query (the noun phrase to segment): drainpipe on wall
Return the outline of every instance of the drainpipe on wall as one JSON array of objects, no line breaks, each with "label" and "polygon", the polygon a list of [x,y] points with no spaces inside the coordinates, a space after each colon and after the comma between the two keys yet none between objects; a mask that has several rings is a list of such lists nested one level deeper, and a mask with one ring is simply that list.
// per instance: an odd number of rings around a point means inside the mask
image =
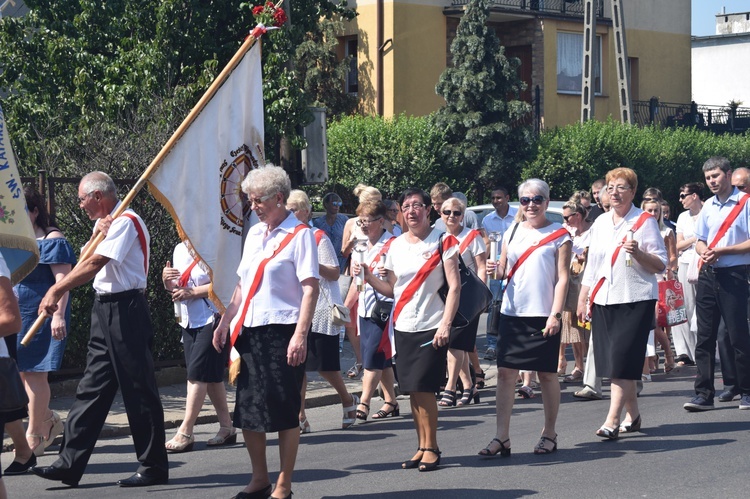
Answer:
[{"label": "drainpipe on wall", "polygon": [[377,0],[377,38],[376,42],[377,50],[377,56],[376,77],[377,81],[376,100],[376,114],[383,117],[384,109],[383,101],[384,102],[383,88],[384,84],[383,67],[384,18],[384,0]]}]

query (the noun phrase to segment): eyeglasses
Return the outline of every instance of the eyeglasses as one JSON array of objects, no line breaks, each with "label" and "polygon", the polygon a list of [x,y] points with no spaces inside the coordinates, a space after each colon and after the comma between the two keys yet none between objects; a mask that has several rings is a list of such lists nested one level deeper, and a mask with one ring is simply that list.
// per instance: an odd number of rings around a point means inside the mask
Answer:
[{"label": "eyeglasses", "polygon": [[522,206],[526,206],[530,203],[532,203],[536,205],[541,205],[545,200],[544,196],[539,195],[535,195],[537,196],[529,197],[522,197],[518,200]]},{"label": "eyeglasses", "polygon": [[87,193],[83,196],[78,196],[78,200],[80,204],[81,203],[85,202],[85,200],[93,194],[93,190],[92,192]]},{"label": "eyeglasses", "polygon": [[569,221],[569,219],[579,213],[576,212],[566,216],[563,216],[564,221],[567,222]]},{"label": "eyeglasses", "polygon": [[259,205],[275,196],[276,194],[277,193],[272,193],[267,195],[259,198],[249,198],[249,199],[251,206],[255,205]]},{"label": "eyeglasses", "polygon": [[[682,200],[687,197],[692,195],[695,193],[682,193],[679,195],[679,199]],[[745,186],[736,186],[740,189],[744,189]]]},{"label": "eyeglasses", "polygon": [[330,205],[338,207],[341,207],[343,203],[341,202],[343,201],[332,201],[331,200]]},{"label": "eyeglasses", "polygon": [[627,185],[616,185],[618,186],[608,185],[605,192],[612,193],[616,191],[619,193],[623,193],[629,190],[631,190],[631,187]]},{"label": "eyeglasses", "polygon": [[455,211],[449,210],[442,210],[442,214],[445,216],[450,216],[451,214],[455,217],[460,217],[462,214],[463,213],[459,210],[453,210]]},{"label": "eyeglasses", "polygon": [[365,226],[369,226],[369,225],[382,219],[382,217],[379,217],[371,220],[359,219],[355,222],[357,226],[361,227]]},{"label": "eyeglasses", "polygon": [[415,204],[407,205],[403,205],[401,209],[404,213],[412,210],[414,211],[418,211],[424,209],[427,205],[423,203],[413,203]]}]

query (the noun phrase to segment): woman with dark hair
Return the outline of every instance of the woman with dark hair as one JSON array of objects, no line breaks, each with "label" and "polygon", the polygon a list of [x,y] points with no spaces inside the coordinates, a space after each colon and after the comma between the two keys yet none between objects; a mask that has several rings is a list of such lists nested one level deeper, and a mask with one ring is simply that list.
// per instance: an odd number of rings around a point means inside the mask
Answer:
[{"label": "woman with dark hair", "polygon": [[51,395],[48,381],[48,373],[59,369],[62,362],[70,318],[69,294],[65,293],[58,303],[57,311],[36,335],[28,346],[21,348],[20,341],[37,318],[39,304],[49,288],[68,274],[76,262],[74,251],[60,230],[51,224],[44,199],[41,194],[28,185],[24,190],[28,211],[37,240],[40,253],[40,264],[16,286],[23,323],[23,327],[17,339],[18,366],[29,398],[29,423],[26,437],[36,456],[42,456],[45,450],[63,430],[63,424],[59,416],[48,408]]},{"label": "woman with dark hair", "polygon": [[679,255],[678,260],[678,278],[683,287],[688,322],[672,327],[673,340],[676,356],[675,360],[678,365],[694,365],[697,336],[697,323],[695,319],[695,306],[696,286],[687,281],[688,268],[692,260],[696,257],[695,246],[697,239],[695,235],[695,229],[698,216],[703,206],[703,195],[704,185],[700,183],[686,183],[680,189],[679,200],[685,210],[678,217],[676,225],[676,247]]},{"label": "woman with dark hair", "polygon": [[[434,393],[439,391],[444,374],[451,327],[459,303],[461,283],[458,268],[458,240],[431,227],[429,217],[431,205],[431,197],[420,189],[411,188],[404,191],[399,200],[403,212],[406,231],[393,242],[387,254],[385,265],[385,280],[371,272],[368,266],[352,262],[352,275],[358,275],[362,270],[365,281],[379,294],[394,298],[394,307],[391,317],[397,355],[399,387],[402,392],[409,393],[412,414],[418,437],[418,450],[413,457],[402,464],[403,469],[417,468],[421,471],[432,471],[439,466],[441,453],[437,441],[438,408]],[[437,291],[447,283],[448,290],[445,303]]]}]

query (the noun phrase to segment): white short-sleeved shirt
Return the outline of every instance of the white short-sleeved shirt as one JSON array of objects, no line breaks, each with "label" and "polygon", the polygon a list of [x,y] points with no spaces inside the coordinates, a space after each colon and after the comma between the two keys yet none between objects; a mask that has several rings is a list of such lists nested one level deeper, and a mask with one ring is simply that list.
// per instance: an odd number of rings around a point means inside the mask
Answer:
[{"label": "white short-sleeved shirt", "polygon": [[[301,282],[309,278],[320,279],[318,257],[314,236],[310,228],[302,229],[265,267],[260,287],[250,303],[243,325],[247,327],[254,327],[272,324],[293,324],[298,321],[302,298]],[[268,224],[261,222],[250,228],[247,235],[242,258],[237,273],[240,278],[243,302],[240,307],[240,314],[260,262],[273,254],[287,234],[291,233],[300,223],[292,213],[265,238]]]},{"label": "white short-sleeved shirt", "polygon": [[[635,259],[631,259],[632,265],[626,266],[626,252],[620,250],[613,266],[612,256],[617,246],[621,246],[623,239],[644,211],[632,205],[630,210],[626,216],[615,225],[613,217],[614,211],[607,212],[599,216],[589,230],[591,235],[587,265],[582,280],[582,284],[592,289],[602,276],[605,280],[595,297],[594,304],[605,305],[637,302],[658,298],[658,287],[656,275],[645,270]],[[638,242],[639,250],[658,257],[665,266],[667,262],[667,251],[657,221],[652,217],[648,217],[642,225],[633,235],[633,239]]]},{"label": "white short-sleeved shirt", "polygon": [[507,269],[510,270],[524,253],[532,246],[538,246],[517,269],[513,276],[507,283],[500,313],[510,316],[521,317],[547,317],[551,314],[554,298],[554,289],[557,282],[558,274],[556,260],[559,248],[565,243],[571,239],[568,233],[549,242],[542,246],[539,245],[540,241],[562,227],[560,223],[552,223],[539,229],[526,227],[522,222],[516,230],[515,234],[507,249]]},{"label": "white short-sleeved shirt", "polygon": [[[466,226],[457,237],[459,243],[459,247],[463,249],[461,252],[461,257],[465,265],[470,269],[476,273],[477,269],[475,258],[478,255],[486,253],[486,246],[480,232]],[[470,235],[472,236],[470,242],[463,248],[465,242]]]},{"label": "white short-sleeved shirt", "polygon": [[[687,210],[679,214],[676,224],[676,234],[682,234],[685,240],[689,239],[695,236],[695,229],[698,215],[694,217],[690,214],[690,210]],[[692,245],[682,251],[677,259],[679,263],[689,264],[692,260],[695,254],[695,242]]]},{"label": "white short-sleeved shirt", "polygon": [[[195,298],[194,299],[186,300],[179,302],[181,309],[181,319],[180,326],[184,328],[199,328],[213,322],[213,315],[216,310],[207,298]],[[194,260],[189,251],[184,243],[180,243],[175,248],[173,252],[173,267],[177,269],[182,275],[193,262]],[[199,263],[192,268],[186,287],[192,288],[211,283],[210,277],[203,269]]]},{"label": "white short-sleeved shirt", "polygon": [[574,235],[572,241],[572,253],[575,255],[581,256],[589,246],[590,242],[590,231],[588,230],[582,233]]},{"label": "white short-sleeved shirt", "polygon": [[[343,305],[339,288],[338,281],[330,281],[321,276],[319,282],[320,291],[312,322],[312,332],[333,336],[337,335],[343,330],[343,326],[333,325],[331,311],[334,304]],[[338,268],[339,264],[336,252],[331,241],[325,233],[325,232],[319,229],[314,229],[312,234],[316,235],[316,230],[323,234],[317,247],[318,258],[319,264]]]},{"label": "white short-sleeved shirt", "polygon": [[494,211],[485,216],[482,220],[482,225],[488,235],[491,233],[498,233],[502,236],[514,222],[518,209],[512,206],[508,206],[508,211],[505,217],[501,217]]},{"label": "white short-sleeved shirt", "polygon": [[[697,239],[703,241],[707,244],[711,244],[721,225],[744,194],[735,187],[733,192],[723,205],[715,195],[708,199],[700,212],[695,229]],[[750,239],[750,200],[744,206],[725,234],[715,247],[726,247],[742,243]],[[744,265],[750,265],[750,253],[721,256],[712,266],[717,268]]]},{"label": "white short-sleeved shirt", "polygon": [[[11,280],[11,273],[4,258],[0,252],[0,277],[5,277]],[[3,338],[0,338],[0,357],[8,357],[9,355],[6,344]]]},{"label": "white short-sleeved shirt", "polygon": [[[139,222],[146,240],[146,262],[148,261],[150,244],[150,235],[143,220],[132,210],[126,209],[123,214],[113,220],[106,237],[96,248],[95,254],[109,258],[111,260],[94,276],[93,287],[97,293],[117,293],[137,289],[145,289],[147,281],[147,272],[144,266],[144,254],[134,221],[125,215],[126,213],[135,216]],[[120,204],[119,200],[112,213],[116,211]]]},{"label": "white short-sleeved shirt", "polygon": [[[359,317],[369,317],[376,302],[376,295],[371,285],[367,284],[364,291],[360,295],[358,302],[358,307],[357,312]],[[384,231],[377,243],[370,248],[365,255],[365,264],[372,268],[373,261],[380,252],[386,242],[395,236],[388,231]],[[393,299],[377,293],[377,300],[382,301],[393,301]],[[387,254],[378,258],[378,265],[384,263]],[[393,247],[389,247],[390,252]]]},{"label": "white short-sleeved shirt", "polygon": [[[430,273],[424,282],[412,297],[403,307],[395,323],[395,329],[404,332],[414,332],[430,330],[438,327],[444,313],[445,305],[438,292],[445,282],[442,260]],[[433,229],[426,239],[412,245],[406,240],[407,234],[400,236],[392,243],[386,259],[385,268],[394,272],[396,279],[394,290],[395,301],[397,305],[405,289],[418,272],[438,249],[441,231]],[[458,250],[458,242],[452,235],[446,235],[444,244],[443,261],[453,256]]]}]

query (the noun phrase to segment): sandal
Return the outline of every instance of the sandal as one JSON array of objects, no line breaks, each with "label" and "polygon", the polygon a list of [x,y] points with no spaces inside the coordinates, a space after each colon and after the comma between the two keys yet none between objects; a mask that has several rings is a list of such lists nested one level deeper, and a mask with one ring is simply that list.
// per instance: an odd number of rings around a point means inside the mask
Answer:
[{"label": "sandal", "polygon": [[307,434],[311,433],[311,426],[309,423],[307,418],[305,417],[304,419],[299,421],[300,434]]},{"label": "sandal", "polygon": [[51,417],[44,421],[44,424],[52,422],[48,435],[43,435],[27,433],[25,437],[31,437],[35,440],[39,438],[39,442],[33,442],[37,445],[30,445],[36,457],[42,456],[47,448],[53,444],[56,437],[62,433],[64,426],[60,416],[56,412],[52,411]]},{"label": "sandal", "polygon": [[[362,402],[360,402],[356,410],[356,416],[355,414],[356,419],[364,421],[366,421],[369,414],[370,408],[371,407],[367,404]],[[363,406],[367,409],[364,411],[359,409],[359,406]]]},{"label": "sandal", "polygon": [[476,386],[472,386],[470,390],[464,390],[464,391],[460,400],[457,404],[459,406],[464,406],[469,405],[473,400],[474,404],[480,404],[480,396],[478,390]]},{"label": "sandal", "polygon": [[[351,394],[352,401],[351,405],[343,408],[342,429],[348,428],[354,425],[356,421],[356,408],[360,401],[359,397],[355,394]],[[350,413],[354,413],[354,417],[348,417]]]},{"label": "sandal", "polygon": [[437,460],[433,462],[427,463],[420,461],[418,470],[421,472],[427,472],[435,470],[439,466],[441,459],[441,452],[439,449],[427,448],[423,448],[423,452],[430,452],[437,455]]},{"label": "sandal", "polygon": [[[497,438],[493,438],[491,442],[483,449],[478,452],[478,455],[485,457],[495,457],[498,453],[503,457],[509,457],[511,454],[511,448],[506,446],[510,439],[503,441]],[[498,449],[493,452],[491,448],[493,442],[497,442],[499,445]]]},{"label": "sandal", "polygon": [[[170,440],[166,442],[165,446],[168,453],[179,453],[192,451],[194,444],[194,435],[189,435],[178,431],[175,436]],[[179,443],[175,439],[180,436],[187,440]]]},{"label": "sandal", "polygon": [[352,379],[358,378],[361,373],[363,368],[363,365],[359,363],[355,363],[347,372],[347,376]]},{"label": "sandal", "polygon": [[524,385],[520,387],[517,391],[517,392],[521,397],[525,399],[530,399],[535,397],[534,392],[532,388]]},{"label": "sandal", "polygon": [[452,407],[456,405],[456,391],[444,390],[442,393],[442,398],[438,401],[438,405],[444,407]]},{"label": "sandal", "polygon": [[475,373],[475,385],[477,389],[483,389],[485,386],[485,373],[486,372],[482,371],[481,372]]},{"label": "sandal", "polygon": [[596,435],[605,439],[614,440],[618,439],[619,435],[619,426],[612,428],[606,426],[602,426],[598,431],[597,429]]},{"label": "sandal", "polygon": [[[216,436],[208,440],[206,443],[207,446],[214,446],[231,445],[236,444],[237,438],[236,428],[229,426],[231,427],[220,426],[220,430],[217,432]],[[227,431],[226,435],[221,436],[223,431]]]},{"label": "sandal", "polygon": [[629,433],[636,432],[640,431],[642,422],[640,414],[637,418],[629,422],[624,422],[620,424],[619,428],[619,432],[625,433]]},{"label": "sandal", "polygon": [[372,419],[383,419],[389,416],[394,417],[400,415],[400,410],[398,404],[390,403],[392,402],[385,401],[383,406],[388,405],[392,407],[392,410],[386,411],[381,408],[377,413],[372,416]]},{"label": "sandal", "polygon": [[577,367],[570,373],[563,378],[563,383],[574,383],[583,381],[584,374],[582,370]]},{"label": "sandal", "polygon": [[[402,463],[402,468],[405,469],[413,469],[418,467],[421,461],[421,457],[418,459],[414,459],[408,460]],[[422,452],[423,454],[426,449],[422,448],[418,448],[418,452]]]},{"label": "sandal", "polygon": [[[547,436],[542,435],[538,443],[534,448],[533,453],[537,455],[541,455],[553,453],[557,450],[557,435],[553,438],[545,437]],[[547,441],[552,442],[553,446],[551,449],[545,446]]]}]

